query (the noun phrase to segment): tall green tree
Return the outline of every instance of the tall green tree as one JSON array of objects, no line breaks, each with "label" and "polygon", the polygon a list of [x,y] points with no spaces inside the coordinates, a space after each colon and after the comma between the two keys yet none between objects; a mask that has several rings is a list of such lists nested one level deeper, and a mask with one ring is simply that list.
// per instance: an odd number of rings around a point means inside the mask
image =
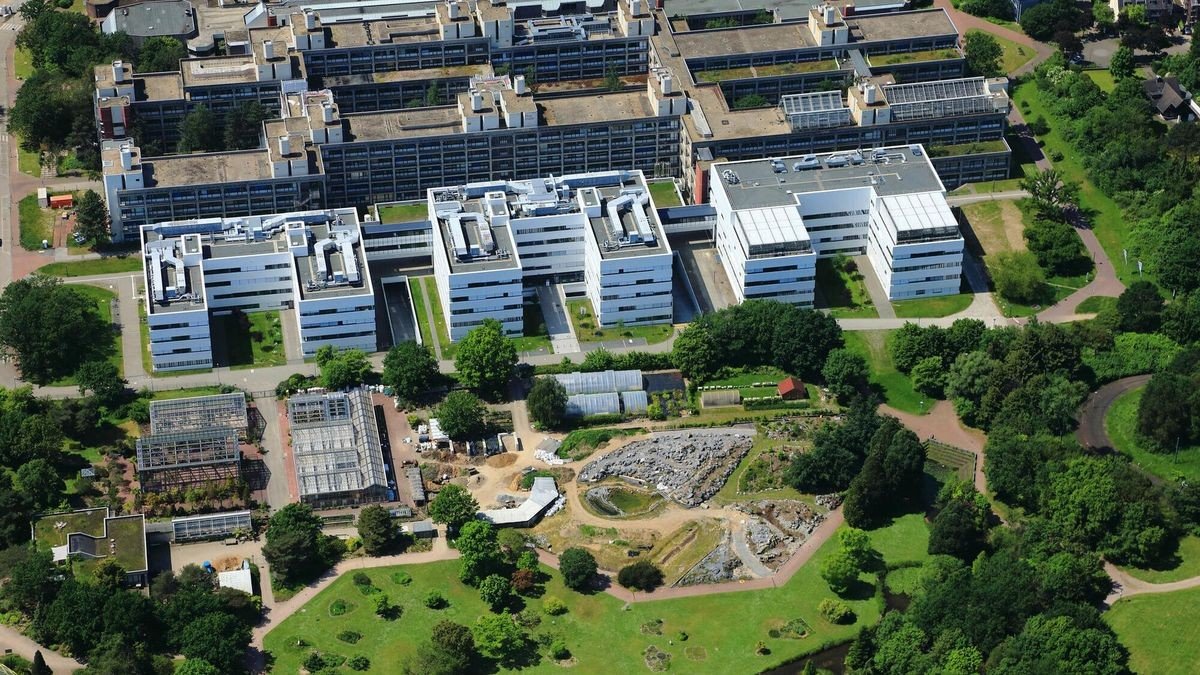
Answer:
[{"label": "tall green tree", "polygon": [[839,348],[830,352],[821,371],[826,384],[835,396],[844,403],[860,392],[865,391],[868,385],[869,369],[865,358],[859,354],[843,348]]},{"label": "tall green tree", "polygon": [[1001,64],[1003,52],[998,42],[991,34],[980,31],[969,31],[964,38],[964,50],[967,68],[971,74],[984,77],[996,77],[1003,74],[1003,69]]},{"label": "tall green tree", "polygon": [[435,410],[442,429],[453,440],[467,440],[480,438],[485,430],[484,415],[485,409],[481,400],[473,394],[464,390],[457,390],[449,393],[441,404]]},{"label": "tall green tree", "polygon": [[494,612],[499,612],[510,604],[513,597],[513,589],[511,581],[507,578],[498,574],[491,574],[479,582],[479,589],[480,597],[489,607]]},{"label": "tall green tree", "polygon": [[361,510],[358,517],[357,527],[365,552],[372,556],[379,556],[388,553],[396,543],[398,533],[394,522],[389,512],[380,505],[368,505]]},{"label": "tall green tree", "polygon": [[48,667],[40,650],[37,650],[31,663],[30,671],[30,675],[53,675],[52,670]]},{"label": "tall green tree", "polygon": [[372,371],[371,364],[365,352],[359,349],[346,349],[338,350],[327,344],[317,350],[315,357],[320,373],[319,380],[322,386],[331,390],[344,390],[363,384],[370,378]]},{"label": "tall green tree", "polygon": [[1021,188],[1029,192],[1037,208],[1044,216],[1055,219],[1063,219],[1065,211],[1074,207],[1078,204],[1080,185],[1075,182],[1066,180],[1057,169],[1047,169],[1025,177],[1020,181]]},{"label": "tall green tree", "polygon": [[970,483],[960,482],[949,482],[940,490],[936,504],[938,511],[931,529],[928,549],[930,554],[943,554],[952,555],[967,562],[973,561],[986,546],[991,513],[986,497],[978,493]]},{"label": "tall green tree", "polygon": [[455,366],[462,384],[477,391],[479,395],[490,400],[500,399],[517,363],[517,353],[513,342],[503,334],[503,325],[493,319],[488,319],[467,334],[460,342],[455,360]]},{"label": "tall green tree", "polygon": [[243,663],[246,651],[251,641],[251,632],[249,627],[228,614],[215,612],[203,616],[190,623],[183,631],[181,642],[181,651],[184,656],[191,659],[201,659],[208,662],[224,673],[236,673],[244,670]]},{"label": "tall green tree", "polygon": [[473,520],[479,509],[478,503],[470,493],[464,487],[451,483],[442,487],[429,505],[428,513],[433,522],[446,524],[451,533],[455,533],[467,523]]},{"label": "tall green tree", "polygon": [[1037,302],[1045,291],[1045,275],[1039,266],[1035,255],[1027,251],[1008,251],[999,253],[991,270],[992,279],[997,291],[1002,297],[1011,301],[1028,304]]},{"label": "tall green tree", "polygon": [[565,420],[567,399],[567,391],[559,381],[552,377],[541,377],[536,379],[527,396],[526,402],[531,419],[541,427],[545,429],[554,429],[562,425]]},{"label": "tall green tree", "polygon": [[1165,303],[1156,286],[1148,281],[1137,281],[1130,284],[1117,299],[1117,311],[1120,329],[1124,331],[1149,333],[1158,331]]},{"label": "tall green tree", "polygon": [[9,284],[0,295],[0,345],[19,362],[22,378],[41,384],[75,372],[80,364],[93,358],[106,356],[111,347],[111,327],[102,320],[93,300],[71,287],[62,285],[57,278],[41,275],[32,275]]},{"label": "tall green tree", "polygon": [[569,588],[581,592],[588,589],[598,570],[598,566],[594,557],[588,550],[580,547],[572,547],[563,551],[559,558],[559,569],[563,577],[564,584]]},{"label": "tall green tree", "polygon": [[269,520],[263,554],[271,568],[272,574],[287,583],[310,579],[327,569],[334,561],[323,541],[322,520],[313,513],[311,506],[301,504],[290,504],[277,511]]},{"label": "tall green tree", "polygon": [[388,352],[383,363],[382,383],[393,388],[395,395],[403,401],[414,402],[436,382],[439,376],[438,364],[432,352],[427,346],[419,344],[414,341],[406,341],[393,346]]},{"label": "tall green tree", "polygon": [[258,101],[246,101],[238,104],[225,115],[223,134],[223,150],[244,150],[258,148],[263,134],[262,122],[267,118],[267,112]]},{"label": "tall green tree", "polygon": [[495,528],[487,521],[473,520],[462,525],[455,543],[460,555],[459,579],[468,585],[476,585],[497,570],[502,558]]},{"label": "tall green tree", "polygon": [[109,216],[108,211],[100,195],[93,190],[89,189],[83,193],[77,205],[77,219],[76,232],[97,245],[102,245],[108,242],[110,234],[109,229]]},{"label": "tall green tree", "polygon": [[159,36],[154,36],[144,40],[138,54],[136,69],[139,74],[178,71],[180,68],[180,61],[187,57],[187,51],[183,43],[173,37]]},{"label": "tall green tree", "polygon": [[15,475],[15,486],[25,497],[35,510],[46,510],[57,505],[62,501],[65,484],[55,468],[49,461],[43,458],[34,458],[19,467]]},{"label": "tall green tree", "polygon": [[180,124],[180,138],[177,149],[179,153],[212,152],[223,150],[223,134],[221,122],[217,117],[207,106],[199,105],[184,117]]},{"label": "tall green tree", "polygon": [[526,646],[527,639],[524,633],[508,614],[481,616],[473,629],[476,646],[481,653],[498,661],[503,665],[512,663]]},{"label": "tall green tree", "polygon": [[75,374],[81,396],[87,391],[91,391],[98,401],[105,405],[112,405],[120,402],[126,393],[127,382],[120,375],[116,365],[107,360],[91,360],[81,364]]},{"label": "tall green tree", "polygon": [[1113,54],[1110,64],[1110,72],[1115,80],[1120,80],[1130,77],[1134,74],[1135,68],[1134,54],[1133,50],[1125,46],[1120,46]]}]

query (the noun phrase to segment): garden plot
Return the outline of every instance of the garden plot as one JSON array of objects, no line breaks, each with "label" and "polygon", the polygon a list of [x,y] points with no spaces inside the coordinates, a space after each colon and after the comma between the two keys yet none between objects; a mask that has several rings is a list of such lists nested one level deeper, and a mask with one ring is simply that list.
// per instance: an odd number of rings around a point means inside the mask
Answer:
[{"label": "garden plot", "polygon": [[589,483],[612,477],[624,479],[655,488],[667,497],[688,508],[695,507],[706,501],[720,489],[752,446],[753,429],[727,429],[658,433],[647,439],[632,442],[584,467],[579,476],[580,482]]},{"label": "garden plot", "polygon": [[[816,509],[804,502],[793,500],[760,500],[733,505],[729,507],[749,514],[745,524],[745,536],[748,550],[770,569],[775,570],[784,564],[825,519],[827,513],[820,508]],[[825,500],[818,497],[819,504]]]}]

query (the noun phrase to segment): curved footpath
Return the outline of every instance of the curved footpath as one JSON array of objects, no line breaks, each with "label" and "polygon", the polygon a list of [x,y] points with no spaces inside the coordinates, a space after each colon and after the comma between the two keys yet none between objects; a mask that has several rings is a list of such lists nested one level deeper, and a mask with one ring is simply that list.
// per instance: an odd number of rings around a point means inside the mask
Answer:
[{"label": "curved footpath", "polygon": [[1086,448],[1113,452],[1113,447],[1106,428],[1107,413],[1117,398],[1130,391],[1146,384],[1152,375],[1138,375],[1110,382],[1088,396],[1080,411],[1076,435],[1078,442]]}]

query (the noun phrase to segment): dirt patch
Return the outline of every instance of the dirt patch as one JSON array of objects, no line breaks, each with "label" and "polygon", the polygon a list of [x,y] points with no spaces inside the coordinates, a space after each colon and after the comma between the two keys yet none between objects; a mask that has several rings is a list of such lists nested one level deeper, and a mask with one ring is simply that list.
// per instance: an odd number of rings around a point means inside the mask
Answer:
[{"label": "dirt patch", "polygon": [[544,519],[531,532],[535,545],[556,553],[572,546],[581,546],[591,551],[602,569],[618,570],[638,557],[651,551],[659,540],[659,536],[656,532],[645,530],[625,530],[614,527],[598,527],[572,520],[566,512]]},{"label": "dirt patch", "polygon": [[494,455],[487,458],[485,462],[487,466],[495,468],[503,468],[513,465],[517,460],[517,455],[510,453],[502,453],[504,454]]},{"label": "dirt patch", "polygon": [[993,256],[1001,252],[1025,250],[1023,214],[1015,201],[1007,200],[995,200],[966,205],[962,207],[962,215],[968,224],[969,244],[974,252],[985,257]]}]

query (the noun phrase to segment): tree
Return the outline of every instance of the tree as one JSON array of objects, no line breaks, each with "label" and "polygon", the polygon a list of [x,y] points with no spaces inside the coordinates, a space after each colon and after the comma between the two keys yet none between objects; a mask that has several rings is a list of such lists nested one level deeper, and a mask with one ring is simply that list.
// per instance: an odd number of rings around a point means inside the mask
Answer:
[{"label": "tree", "polygon": [[475,640],[471,630],[466,626],[447,620],[442,620],[433,625],[431,640],[434,645],[466,663],[470,661],[476,654]]},{"label": "tree", "polygon": [[181,641],[181,654],[190,659],[201,659],[213,665],[222,673],[233,673],[243,671],[243,658],[251,640],[251,633],[249,627],[227,613],[213,612],[200,617],[186,626],[183,630]]},{"label": "tree", "polygon": [[1052,41],[1057,44],[1061,53],[1068,58],[1083,53],[1083,43],[1073,30],[1057,30],[1053,36]]},{"label": "tree", "polygon": [[272,573],[285,582],[293,582],[313,577],[326,569],[332,562],[327,548],[323,546],[322,521],[313,512],[310,506],[302,504],[289,504],[274,514],[268,524],[263,554],[271,568]]},{"label": "tree", "polygon": [[221,124],[214,113],[206,106],[198,105],[184,117],[180,124],[180,137],[177,148],[179,153],[208,152],[222,151],[223,140]]},{"label": "tree", "polygon": [[464,386],[474,389],[482,396],[491,400],[499,398],[507,384],[517,362],[517,353],[513,342],[504,335],[502,324],[493,319],[487,319],[478,327],[472,330],[460,341],[455,361],[455,366],[460,381]]},{"label": "tree", "polygon": [[376,615],[386,620],[394,620],[401,615],[402,607],[392,602],[386,593],[380,592],[372,595],[373,610]]},{"label": "tree", "polygon": [[1028,8],[1021,13],[1020,24],[1025,33],[1036,40],[1043,41],[1050,41],[1058,31],[1082,28],[1082,13],[1076,7],[1072,0],[1050,0]]},{"label": "tree", "polygon": [[212,664],[202,659],[187,659],[179,663],[175,668],[174,675],[220,675],[220,671]]},{"label": "tree", "polygon": [[1078,204],[1079,192],[1080,188],[1078,183],[1065,180],[1056,169],[1047,169],[1025,177],[1020,182],[1020,187],[1030,193],[1035,205],[1044,216],[1054,219],[1062,219],[1066,210],[1074,208]]},{"label": "tree", "polygon": [[1173,302],[1166,306],[1162,314],[1161,329],[1163,333],[1180,344],[1187,345],[1200,341],[1200,293],[1194,292],[1178,296]]},{"label": "tree", "polygon": [[499,612],[511,602],[513,591],[512,583],[509,579],[497,574],[491,574],[482,580],[479,584],[480,597],[490,608],[494,612]]},{"label": "tree", "polygon": [[821,576],[836,594],[843,595],[858,581],[860,570],[853,560],[853,556],[844,550],[840,549],[823,560],[820,569]]},{"label": "tree", "polygon": [[392,387],[396,396],[403,401],[414,402],[436,382],[439,375],[439,368],[433,353],[427,346],[418,344],[413,341],[404,341],[392,347],[388,352],[383,363],[382,383]]},{"label": "tree", "polygon": [[1092,14],[1094,22],[1102,34],[1106,34],[1115,26],[1115,17],[1111,6],[1103,0],[1093,0]]},{"label": "tree", "polygon": [[980,31],[971,31],[966,34],[964,41],[964,49],[968,71],[974,75],[986,77],[996,77],[1004,73],[1001,63],[1003,51],[998,42],[991,34]]},{"label": "tree", "polygon": [[1129,285],[1118,298],[1116,307],[1119,320],[1119,326],[1122,331],[1150,333],[1158,331],[1165,303],[1156,286],[1149,281],[1136,281]]},{"label": "tree", "polygon": [[477,439],[483,435],[485,428],[484,415],[485,409],[481,400],[469,391],[457,390],[449,393],[436,410],[437,416],[443,430],[451,439],[458,440]]},{"label": "tree", "polygon": [[1038,615],[1030,618],[1018,635],[1002,644],[989,659],[988,672],[1003,675],[1015,675],[1032,672],[1093,673],[1104,675],[1119,675],[1128,672],[1128,653],[1109,627],[1097,619],[1084,626],[1071,616],[1056,616]]},{"label": "tree", "polygon": [[1026,241],[1028,250],[1034,253],[1040,266],[1049,274],[1069,276],[1091,269],[1091,261],[1083,255],[1083,245],[1078,235],[1070,224],[1061,220],[1053,220],[1040,216],[1025,228],[1023,234]]},{"label": "tree", "polygon": [[537,578],[534,570],[526,569],[516,569],[510,577],[512,588],[516,593],[523,595],[527,594],[536,587]]},{"label": "tree", "polygon": [[442,487],[428,507],[428,513],[433,522],[446,524],[449,531],[453,533],[458,532],[463,525],[473,520],[479,509],[478,503],[464,487],[454,484],[449,484]]},{"label": "tree", "polygon": [[663,583],[664,577],[662,570],[648,560],[641,560],[621,568],[618,574],[618,582],[621,586],[635,590],[640,590],[646,592],[651,592]]},{"label": "tree", "polygon": [[79,391],[81,395],[90,390],[96,397],[99,402],[105,405],[112,405],[120,402],[126,392],[127,381],[122,378],[116,365],[109,360],[91,360],[81,364],[75,374],[75,378],[79,386]]},{"label": "tree", "polygon": [[372,371],[371,365],[365,352],[358,349],[337,350],[329,344],[317,350],[315,357],[320,373],[319,379],[322,387],[331,390],[345,390],[361,384],[368,380]]},{"label": "tree", "polygon": [[[1127,46],[1120,46],[1112,55],[1110,65],[1110,72],[1115,80],[1125,79],[1133,76],[1135,70],[1134,51]],[[1107,5],[1103,6],[1108,9]]]},{"label": "tree", "polygon": [[57,505],[62,501],[65,484],[53,465],[46,458],[34,458],[19,467],[15,475],[15,486],[25,497],[34,510],[43,511]]},{"label": "tree", "polygon": [[536,552],[529,550],[524,550],[518,557],[516,564],[518,569],[534,572],[536,573],[539,569],[539,560]]},{"label": "tree", "polygon": [[912,368],[911,375],[914,389],[921,393],[934,398],[942,398],[946,380],[946,373],[941,356],[931,356],[921,360]]},{"label": "tree", "polygon": [[475,585],[479,583],[500,566],[501,556],[495,528],[486,521],[475,520],[464,525],[455,543],[460,553],[460,580],[470,585]]},{"label": "tree", "polygon": [[987,530],[991,514],[986,497],[978,493],[970,483],[958,483],[950,482],[945,485],[939,493],[937,504],[938,511],[931,529],[928,550],[930,554],[945,554],[954,556],[967,562],[973,561],[986,546]]},{"label": "tree", "polygon": [[435,106],[439,104],[441,99],[440,89],[437,81],[431,81],[425,92],[424,99],[425,106]]},{"label": "tree", "polygon": [[[53,675],[52,670],[48,667],[40,650],[37,650],[32,661],[30,669],[30,675]],[[215,669],[213,675],[217,675]],[[176,673],[180,672],[177,668]],[[192,674],[196,675],[200,674]]]},{"label": "tree", "polygon": [[672,362],[687,378],[701,382],[710,378],[721,365],[721,351],[717,348],[707,324],[696,321],[687,326],[678,334],[672,347],[671,358]]},{"label": "tree", "polygon": [[39,609],[53,601],[58,586],[56,579],[59,573],[54,563],[51,552],[32,545],[20,547],[21,556],[10,569],[7,582],[2,588],[4,598],[28,615],[35,616]]},{"label": "tree", "polygon": [[81,363],[97,358],[105,358],[111,347],[111,327],[102,320],[97,310],[95,301],[73,288],[62,285],[59,279],[44,275],[32,275],[9,284],[0,295],[0,345],[18,360],[23,378],[41,384],[75,372]]},{"label": "tree", "polygon": [[362,509],[359,514],[357,527],[365,552],[372,556],[378,556],[389,552],[396,543],[397,531],[395,524],[389,512],[380,505],[370,505]]},{"label": "tree", "polygon": [[610,92],[616,92],[621,90],[623,86],[623,83],[615,66],[610,66],[606,72],[604,80],[604,89]]},{"label": "tree", "polygon": [[1192,438],[1192,419],[1197,410],[1195,399],[1195,385],[1192,380],[1176,373],[1165,372],[1154,375],[1147,385],[1139,403],[1136,429],[1141,436],[1150,440],[1155,448],[1165,451],[1178,447],[1186,447]]},{"label": "tree", "polygon": [[99,245],[107,243],[109,239],[109,213],[100,195],[93,190],[89,189],[82,194],[76,208],[76,214],[77,222],[75,231],[87,240]]},{"label": "tree", "polygon": [[571,547],[562,552],[559,558],[559,570],[563,577],[564,583],[567,587],[580,592],[587,590],[591,587],[591,583],[598,570],[598,566],[594,557],[588,550],[580,547]]},{"label": "tree", "polygon": [[840,348],[830,352],[821,371],[826,384],[834,395],[843,403],[866,389],[869,377],[869,370],[868,365],[864,357],[848,349]]},{"label": "tree", "polygon": [[258,101],[243,101],[227,112],[224,119],[223,142],[223,150],[245,150],[259,147],[262,134],[262,123],[268,116],[267,112]]},{"label": "tree", "polygon": [[1045,284],[1045,277],[1033,253],[1026,251],[1006,251],[998,254],[994,265],[991,270],[992,279],[996,289],[1002,297],[1011,301],[1027,304],[1038,302],[1044,292]]},{"label": "tree", "polygon": [[476,646],[481,653],[504,664],[513,661],[526,646],[526,637],[519,627],[515,624],[511,616],[506,613],[498,615],[491,615],[480,617],[473,631]]},{"label": "tree", "polygon": [[156,73],[180,70],[180,61],[186,57],[187,53],[183,43],[174,38],[161,36],[154,36],[143,41],[136,61],[138,73]]},{"label": "tree", "polygon": [[565,419],[567,396],[566,388],[553,377],[541,377],[536,379],[527,396],[527,405],[530,416],[539,426],[545,429],[551,429],[559,427]]}]

